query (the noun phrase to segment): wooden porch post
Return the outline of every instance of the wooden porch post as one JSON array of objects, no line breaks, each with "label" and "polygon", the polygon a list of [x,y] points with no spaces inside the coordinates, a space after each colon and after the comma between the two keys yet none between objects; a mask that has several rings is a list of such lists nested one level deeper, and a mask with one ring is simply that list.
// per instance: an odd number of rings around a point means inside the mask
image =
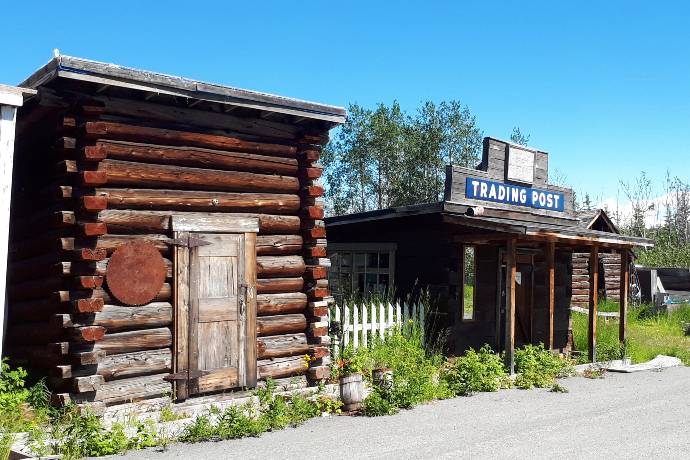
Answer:
[{"label": "wooden porch post", "polygon": [[15,128],[17,107],[23,106],[24,96],[36,94],[35,90],[0,85],[0,305],[0,357],[2,353],[2,345],[4,340],[6,284],[10,217],[10,210],[15,134]]},{"label": "wooden porch post", "polygon": [[629,253],[628,249],[622,249],[620,252],[620,271],[619,302],[619,341],[623,344],[626,338],[627,318],[628,297],[629,281]]},{"label": "wooden porch post", "polygon": [[514,372],[514,348],[515,326],[515,308],[516,295],[515,291],[516,271],[516,240],[512,238],[507,241],[506,256],[506,277],[505,281],[506,295],[505,332],[505,354],[506,366],[512,375]]},{"label": "wooden porch post", "polygon": [[464,311],[465,307],[464,302],[465,271],[465,245],[462,243],[460,243],[459,250],[459,268],[458,277],[459,287],[458,285],[459,293],[459,312],[455,316],[455,323],[461,323],[464,319]]},{"label": "wooden porch post", "polygon": [[555,242],[551,241],[546,243],[546,256],[548,285],[547,286],[549,316],[548,335],[548,342],[547,346],[549,350],[553,350],[554,336],[554,320],[555,298]]},{"label": "wooden porch post", "polygon": [[598,293],[599,265],[599,248],[597,244],[590,246],[589,266],[590,264],[589,307],[588,347],[589,349],[588,356],[591,362],[596,362],[596,335],[597,315]]}]

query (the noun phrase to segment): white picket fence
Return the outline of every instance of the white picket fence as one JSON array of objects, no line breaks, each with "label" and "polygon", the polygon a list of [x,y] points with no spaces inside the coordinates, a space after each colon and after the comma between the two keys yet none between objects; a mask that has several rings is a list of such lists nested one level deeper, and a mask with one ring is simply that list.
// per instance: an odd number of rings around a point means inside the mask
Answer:
[{"label": "white picket fence", "polygon": [[[394,328],[400,328],[411,320],[415,323],[415,327],[419,327],[423,337],[425,329],[426,307],[422,304],[409,304],[405,302],[388,303],[377,302],[375,303],[355,303],[345,304],[344,309],[336,304],[334,318],[341,326],[343,347],[351,346],[356,349],[362,346],[366,346],[377,336],[382,340],[385,336],[386,332]],[[340,344],[336,343],[334,348],[337,354]]]}]

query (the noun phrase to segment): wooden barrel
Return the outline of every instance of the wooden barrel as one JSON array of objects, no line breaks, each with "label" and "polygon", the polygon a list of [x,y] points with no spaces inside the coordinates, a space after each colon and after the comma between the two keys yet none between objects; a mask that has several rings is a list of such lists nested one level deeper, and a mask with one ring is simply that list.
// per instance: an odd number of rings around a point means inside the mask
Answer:
[{"label": "wooden barrel", "polygon": [[372,370],[372,381],[375,386],[383,390],[387,389],[391,389],[393,384],[393,370],[389,368],[380,368]]},{"label": "wooden barrel", "polygon": [[340,378],[340,395],[343,406],[343,410],[350,411],[359,410],[361,407],[363,399],[364,388],[363,379],[361,374],[352,374]]}]

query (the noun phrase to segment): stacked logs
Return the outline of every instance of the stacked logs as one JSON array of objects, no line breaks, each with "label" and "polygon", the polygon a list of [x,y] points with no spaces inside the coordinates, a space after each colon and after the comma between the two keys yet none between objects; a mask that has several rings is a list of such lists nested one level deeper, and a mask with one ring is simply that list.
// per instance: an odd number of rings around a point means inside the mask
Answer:
[{"label": "stacked logs", "polygon": [[[572,266],[573,266],[572,289],[572,304],[577,306],[586,307],[589,305],[589,282],[590,278],[589,261],[589,253],[573,253]],[[604,281],[604,290],[600,294],[600,298],[618,301],[620,285],[620,253],[599,253],[600,266],[599,275]]]},{"label": "stacked logs", "polygon": [[323,187],[318,180],[322,170],[318,162],[321,152],[318,138],[305,137],[299,147],[299,159],[303,173],[301,177],[302,207],[300,211],[302,233],[305,243],[304,257],[307,265],[304,277],[309,301],[307,309],[307,317],[309,322],[308,337],[314,360],[308,372],[308,378],[313,381],[327,379],[330,374],[330,347],[328,301],[329,296],[328,285],[328,268],[331,262],[326,256],[326,233],[324,221]]},{"label": "stacked logs", "polygon": [[[257,370],[259,379],[288,377],[306,373],[303,355],[310,352],[320,360],[308,373],[314,379],[327,378],[328,342],[327,313],[324,309],[327,290],[322,188],[316,181],[322,172],[318,162],[323,135],[295,139],[273,138],[219,134],[215,126],[202,128],[204,117],[189,109],[182,110],[194,128],[160,128],[175,119],[165,107],[138,101],[130,111],[125,101],[79,95],[62,115],[61,128],[54,139],[55,170],[43,189],[16,201],[29,210],[24,218],[16,220],[11,268],[9,344],[12,356],[49,374],[49,384],[60,403],[94,401],[108,405],[160,396],[170,391],[171,385],[163,379],[171,370],[173,272],[172,268],[170,214],[215,212],[257,217],[260,229],[257,238]],[[160,251],[168,268],[167,281],[151,304],[135,307],[123,305],[109,293],[104,277],[109,257],[117,247],[133,240],[146,240]],[[278,130],[280,123],[257,120],[258,131],[273,129],[287,138],[291,129]],[[237,128],[247,133],[250,122]]]},{"label": "stacked logs", "polygon": [[572,278],[572,293],[571,304],[582,307],[587,307],[589,304],[589,281],[590,277],[589,270],[589,253],[573,253],[572,258],[572,267],[573,271]]},{"label": "stacked logs", "polygon": [[621,257],[620,253],[600,253],[599,256],[603,266],[603,270],[599,276],[604,276],[604,286],[605,288],[604,295],[606,299],[617,301],[619,300],[620,286],[620,263]]}]

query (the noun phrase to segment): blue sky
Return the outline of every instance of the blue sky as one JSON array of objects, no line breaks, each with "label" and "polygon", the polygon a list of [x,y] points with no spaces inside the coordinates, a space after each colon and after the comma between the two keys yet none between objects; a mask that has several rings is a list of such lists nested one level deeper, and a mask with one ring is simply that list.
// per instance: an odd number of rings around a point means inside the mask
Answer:
[{"label": "blue sky", "polygon": [[16,84],[49,59],[53,48],[60,48],[61,53],[339,105],[355,102],[366,105],[398,99],[405,109],[414,110],[422,100],[458,99],[469,106],[485,134],[506,139],[516,124],[531,135],[531,144],[550,152],[551,169],[556,168],[578,192],[588,191],[593,197],[615,197],[619,178],[634,177],[643,169],[660,182],[667,170],[690,181],[690,7],[687,2],[589,1],[345,2],[231,2],[125,1],[111,2],[76,1],[27,5],[16,1],[3,5],[3,40],[0,44],[0,83]]}]

